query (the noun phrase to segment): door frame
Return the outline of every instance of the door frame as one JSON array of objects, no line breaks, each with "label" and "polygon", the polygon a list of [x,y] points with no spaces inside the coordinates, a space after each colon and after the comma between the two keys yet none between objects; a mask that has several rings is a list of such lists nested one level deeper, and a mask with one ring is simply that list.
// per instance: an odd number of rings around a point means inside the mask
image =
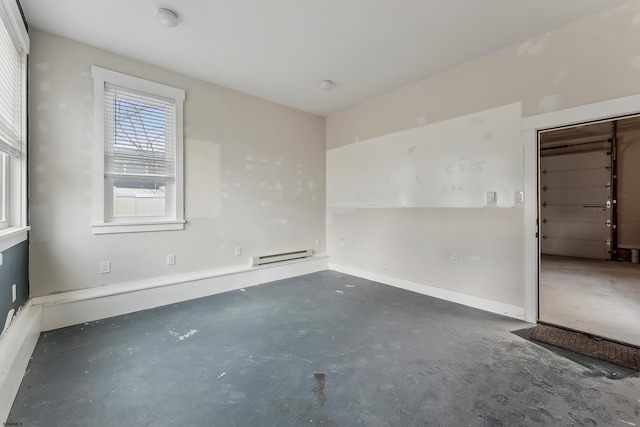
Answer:
[{"label": "door frame", "polygon": [[593,121],[612,119],[640,113],[640,94],[609,100],[523,118],[521,122],[524,156],[524,190],[525,194],[524,211],[524,259],[525,321],[532,323],[536,323],[539,317],[539,303],[538,298],[540,258],[538,218],[539,220],[539,148],[538,131],[580,124]]}]

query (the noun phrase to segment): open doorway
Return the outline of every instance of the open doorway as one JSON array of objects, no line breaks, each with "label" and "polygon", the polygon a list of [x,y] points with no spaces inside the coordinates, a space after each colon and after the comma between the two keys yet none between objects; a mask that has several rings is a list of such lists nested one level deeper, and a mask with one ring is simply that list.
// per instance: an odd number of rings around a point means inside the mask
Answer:
[{"label": "open doorway", "polygon": [[640,347],[640,266],[638,256],[640,249],[640,117],[629,117],[539,132],[539,212],[540,230],[539,321],[635,345]]}]

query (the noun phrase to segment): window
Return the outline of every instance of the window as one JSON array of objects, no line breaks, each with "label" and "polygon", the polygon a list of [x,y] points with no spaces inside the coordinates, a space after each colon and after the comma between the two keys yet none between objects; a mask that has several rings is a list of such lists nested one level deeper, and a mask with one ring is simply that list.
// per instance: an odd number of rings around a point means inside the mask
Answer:
[{"label": "window", "polygon": [[182,114],[185,94],[182,90],[93,66],[92,71],[94,82],[94,117],[96,133],[95,183],[94,190],[96,194],[93,230],[95,234],[149,231],[174,230],[184,229],[183,208],[183,188],[182,147],[183,143]]},{"label": "window", "polygon": [[27,72],[26,68],[29,45],[29,37],[18,6],[15,0],[0,0],[0,162],[0,251],[9,243],[8,237],[15,237],[17,232],[26,235],[27,225],[26,210],[26,82]]}]

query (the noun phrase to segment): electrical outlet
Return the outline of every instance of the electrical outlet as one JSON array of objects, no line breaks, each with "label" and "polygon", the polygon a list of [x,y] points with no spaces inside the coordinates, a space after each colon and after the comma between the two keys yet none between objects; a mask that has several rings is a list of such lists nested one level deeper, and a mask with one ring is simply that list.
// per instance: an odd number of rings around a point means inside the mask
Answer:
[{"label": "electrical outlet", "polygon": [[487,204],[495,204],[497,201],[497,197],[496,192],[490,191],[491,192],[487,192]]},{"label": "electrical outlet", "polygon": [[235,250],[235,256],[241,256],[242,254],[242,248],[240,247],[236,247]]},{"label": "electrical outlet", "polygon": [[15,302],[17,298],[17,288],[16,284],[13,284],[11,288],[12,294],[12,302]]},{"label": "electrical outlet", "polygon": [[522,191],[516,191],[515,194],[515,199],[516,203],[524,203],[524,192]]},{"label": "electrical outlet", "polygon": [[451,256],[451,263],[455,264],[459,264],[459,257],[458,253],[452,253]]},{"label": "electrical outlet", "polygon": [[321,243],[320,239],[316,239],[315,243],[316,247],[319,247]]},{"label": "electrical outlet", "polygon": [[175,265],[176,263],[176,255],[174,254],[169,254],[167,257],[167,265]]},{"label": "electrical outlet", "polygon": [[111,272],[111,262],[109,261],[102,261],[100,264],[100,273],[102,274],[106,274]]}]

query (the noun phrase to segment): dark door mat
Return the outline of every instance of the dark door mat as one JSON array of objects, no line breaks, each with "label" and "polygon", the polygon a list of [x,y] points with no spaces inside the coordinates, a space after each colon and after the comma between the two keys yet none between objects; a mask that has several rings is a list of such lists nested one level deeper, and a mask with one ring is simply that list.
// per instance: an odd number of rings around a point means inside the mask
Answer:
[{"label": "dark door mat", "polygon": [[599,338],[546,325],[538,325],[532,334],[531,339],[569,350],[581,354],[621,366],[640,371],[640,349],[609,341]]},{"label": "dark door mat", "polygon": [[536,327],[535,326],[513,331],[512,333],[536,345],[544,348],[558,355],[582,366],[587,370],[584,373],[585,376],[596,378],[607,378],[613,380],[622,380],[628,378],[640,378],[640,371],[638,371],[581,354],[545,343],[532,340],[531,336]]}]

